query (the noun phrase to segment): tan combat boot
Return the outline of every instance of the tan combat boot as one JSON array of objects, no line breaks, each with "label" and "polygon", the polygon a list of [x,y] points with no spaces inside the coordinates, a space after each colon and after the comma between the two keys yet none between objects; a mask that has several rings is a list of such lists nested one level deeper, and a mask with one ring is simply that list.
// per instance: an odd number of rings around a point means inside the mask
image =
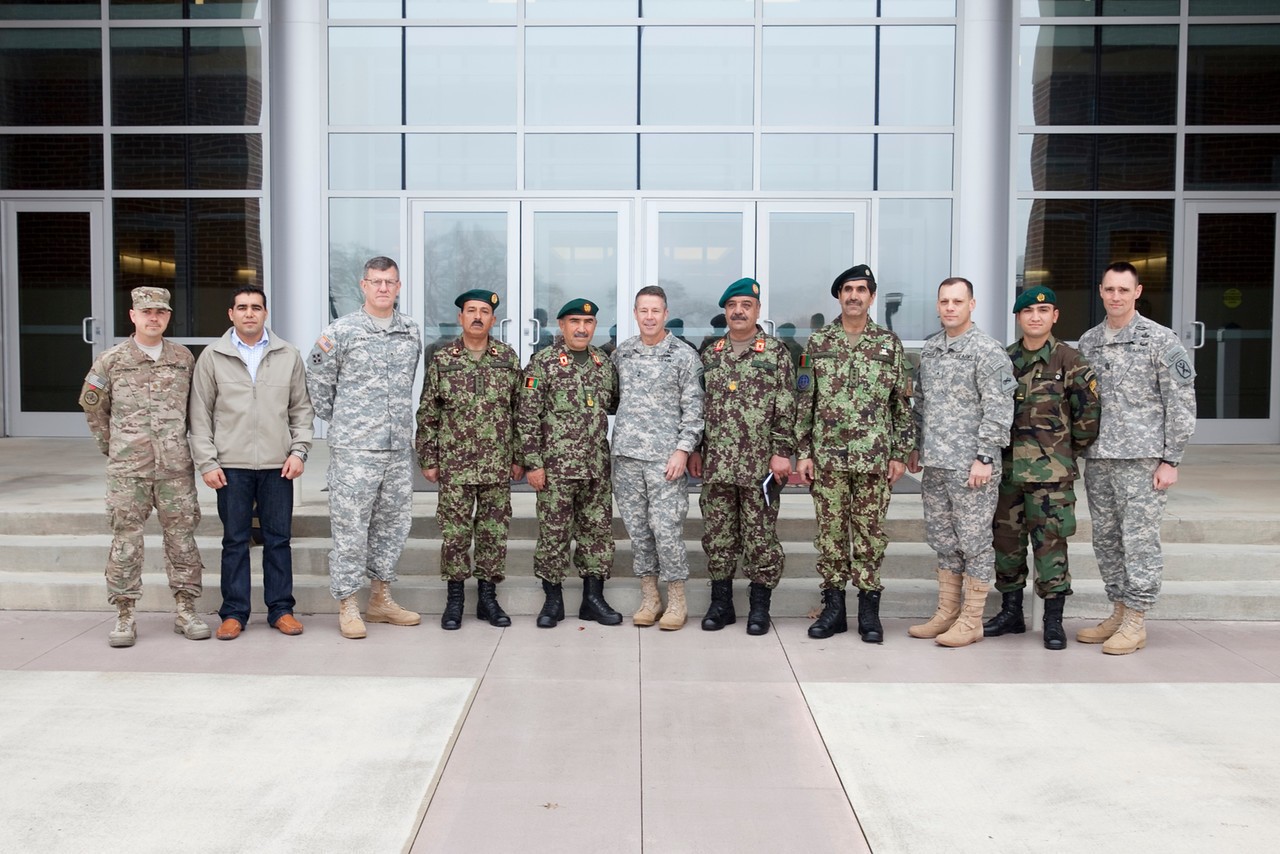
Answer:
[{"label": "tan combat boot", "polygon": [[420,614],[403,608],[391,598],[389,583],[378,579],[372,579],[370,596],[364,619],[371,623],[387,623],[399,626],[413,626],[420,624]]},{"label": "tan combat boot", "polygon": [[989,582],[980,581],[970,576],[965,576],[963,582],[963,603],[958,617],[947,631],[936,637],[936,644],[953,648],[969,645],[983,639],[983,628],[982,621],[984,605],[991,586]]},{"label": "tan combat boot", "polygon": [[653,575],[645,575],[640,578],[641,583],[642,601],[640,607],[633,616],[633,625],[640,627],[646,627],[651,626],[657,621],[663,610],[657,584],[657,577]]},{"label": "tan combat boot", "polygon": [[366,627],[360,615],[356,594],[352,594],[340,601],[339,614],[339,625],[342,636],[349,639],[361,639],[367,636]]},{"label": "tan combat boot", "polygon": [[1113,613],[1096,626],[1082,629],[1077,632],[1076,638],[1078,642],[1089,644],[1103,643],[1111,637],[1119,629],[1124,617],[1126,610],[1124,602],[1114,602],[1113,607]]},{"label": "tan combat boot", "polygon": [[135,644],[137,633],[134,611],[134,603],[130,600],[121,600],[117,603],[118,617],[113,629],[109,632],[109,646],[115,648],[131,647]]},{"label": "tan combat boot", "polygon": [[1145,619],[1145,612],[1125,608],[1123,619],[1119,628],[1113,635],[1104,642],[1102,649],[1103,653],[1111,655],[1120,655],[1129,654],[1145,647],[1146,642]]},{"label": "tan combat boot", "polygon": [[668,583],[667,588],[668,599],[666,609],[659,623],[659,628],[663,630],[679,630],[684,626],[687,618],[687,607],[684,589],[685,581],[673,581]]},{"label": "tan combat boot", "polygon": [[908,632],[913,638],[935,638],[950,628],[959,615],[961,600],[961,575],[940,568],[937,572],[939,584],[939,601],[936,612],[926,623],[909,627]]},{"label": "tan combat boot", "polygon": [[195,611],[194,604],[195,597],[188,591],[180,591],[175,594],[175,601],[177,605],[177,612],[174,625],[174,633],[183,634],[187,639],[195,640],[208,639],[211,635],[211,630]]}]

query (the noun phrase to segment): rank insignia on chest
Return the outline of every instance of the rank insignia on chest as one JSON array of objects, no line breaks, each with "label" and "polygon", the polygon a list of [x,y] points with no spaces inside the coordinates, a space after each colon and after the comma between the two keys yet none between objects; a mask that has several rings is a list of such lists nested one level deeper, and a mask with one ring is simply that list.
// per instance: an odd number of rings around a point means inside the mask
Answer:
[{"label": "rank insignia on chest", "polygon": [[593,352],[591,355],[594,363],[597,367],[601,367],[603,363],[599,356]]},{"label": "rank insignia on chest", "polygon": [[588,407],[594,407],[594,399],[589,396],[586,399],[586,403]]},{"label": "rank insignia on chest", "polygon": [[716,342],[716,344],[713,351],[718,353],[724,350],[725,344],[725,339],[723,338]]},{"label": "rank insignia on chest", "polygon": [[564,366],[568,366],[569,362],[569,357],[563,352],[559,354],[559,363],[562,367]]},{"label": "rank insignia on chest", "polygon": [[534,390],[538,388],[540,384],[540,380],[535,377],[527,377],[524,384],[526,389]]},{"label": "rank insignia on chest", "polygon": [[761,353],[765,351],[766,347],[766,341],[762,338],[758,338],[755,343],[753,347],[754,352]]},{"label": "rank insignia on chest", "polygon": [[732,381],[728,384],[728,388],[730,392],[736,391],[738,385],[736,381]]}]

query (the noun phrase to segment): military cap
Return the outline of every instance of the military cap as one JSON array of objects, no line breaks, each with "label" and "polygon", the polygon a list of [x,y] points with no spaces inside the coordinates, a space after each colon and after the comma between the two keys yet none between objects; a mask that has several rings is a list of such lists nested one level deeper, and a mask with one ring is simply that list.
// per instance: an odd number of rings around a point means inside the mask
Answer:
[{"label": "military cap", "polygon": [[556,317],[560,319],[570,315],[584,315],[593,317],[596,316],[599,306],[597,304],[587,300],[578,298],[567,302],[560,310]]},{"label": "military cap", "polygon": [[843,284],[848,281],[862,279],[867,281],[869,288],[873,294],[876,289],[875,277],[870,267],[864,263],[852,267],[838,275],[833,282],[831,288],[832,296],[838,298]]},{"label": "military cap", "polygon": [[1013,313],[1017,314],[1025,308],[1033,304],[1045,303],[1056,306],[1056,296],[1053,290],[1045,286],[1036,286],[1023,291],[1017,298],[1013,307]]},{"label": "military cap", "polygon": [[172,311],[170,300],[170,293],[167,289],[156,287],[138,287],[131,290],[132,305],[133,309],[140,310],[155,308]]},{"label": "military cap", "polygon": [[752,278],[741,278],[729,286],[723,294],[718,304],[720,308],[724,308],[729,299],[736,297],[750,297],[759,300],[760,296],[760,284]]},{"label": "military cap", "polygon": [[493,309],[497,308],[500,302],[499,295],[489,290],[481,289],[471,289],[459,295],[455,300],[455,304],[459,309],[463,308],[464,304],[469,301],[479,301],[489,304]]}]

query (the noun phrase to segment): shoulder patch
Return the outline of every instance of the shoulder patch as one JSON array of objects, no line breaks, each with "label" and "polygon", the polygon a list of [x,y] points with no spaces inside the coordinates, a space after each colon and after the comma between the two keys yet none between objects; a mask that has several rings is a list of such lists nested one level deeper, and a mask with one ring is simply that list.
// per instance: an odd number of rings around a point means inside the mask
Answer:
[{"label": "shoulder patch", "polygon": [[809,389],[812,383],[812,374],[811,369],[803,368],[798,372],[796,382],[796,388],[801,391],[805,391]]},{"label": "shoulder patch", "polygon": [[107,388],[108,384],[108,379],[91,372],[85,377],[85,383],[97,389],[102,390]]},{"label": "shoulder patch", "polygon": [[1001,392],[1007,394],[1011,394],[1018,388],[1018,381],[1014,377],[1010,371],[1002,371],[1000,376],[1001,388]]},{"label": "shoulder patch", "polygon": [[318,348],[327,354],[331,352],[334,346],[333,342],[325,335],[321,335],[316,342],[316,347]]},{"label": "shoulder patch", "polygon": [[1175,342],[1166,349],[1162,357],[1162,361],[1169,369],[1174,380],[1180,384],[1190,383],[1195,377],[1195,372],[1191,362],[1190,357],[1185,348],[1179,343]]}]

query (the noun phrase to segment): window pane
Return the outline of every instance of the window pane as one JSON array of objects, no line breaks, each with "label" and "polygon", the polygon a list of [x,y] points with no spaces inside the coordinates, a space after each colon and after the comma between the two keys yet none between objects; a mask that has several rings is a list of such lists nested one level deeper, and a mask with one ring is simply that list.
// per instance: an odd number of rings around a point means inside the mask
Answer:
[{"label": "window pane", "polygon": [[412,125],[510,125],[516,123],[516,28],[460,28],[410,28],[406,29],[406,122]]},{"label": "window pane", "polygon": [[330,134],[329,139],[329,185],[332,190],[398,190],[402,188],[401,149],[401,134]]},{"label": "window pane", "polygon": [[514,134],[407,134],[406,139],[406,190],[514,190],[516,182],[516,144]]},{"label": "window pane", "polygon": [[749,28],[716,28],[645,27],[641,32],[641,124],[678,125],[751,124],[753,120],[753,30]]},{"label": "window pane", "polygon": [[750,190],[752,185],[752,137],[746,134],[642,134],[641,139],[641,188],[672,190]]},{"label": "window pane", "polygon": [[330,28],[329,33],[329,122],[333,125],[357,125],[402,124],[402,66],[400,60],[402,30],[395,28]]},{"label": "window pane", "polygon": [[1022,0],[1021,14],[1026,17],[1038,17],[1151,16],[1180,15],[1180,0]]},{"label": "window pane", "polygon": [[337,19],[398,19],[402,17],[403,5],[403,0],[328,0],[328,13],[330,18]]},{"label": "window pane", "polygon": [[0,29],[0,126],[49,126],[86,125],[99,126],[103,123],[100,30],[64,29]]},{"label": "window pane", "polygon": [[761,190],[868,191],[873,189],[874,139],[873,135],[831,134],[764,134],[761,138]]},{"label": "window pane", "polygon": [[569,28],[547,27],[526,29],[526,123],[533,125],[632,125],[636,124],[637,53],[636,28]]},{"label": "window pane", "polygon": [[262,189],[263,157],[261,136],[253,134],[117,134],[112,136],[113,178],[114,189],[178,189],[229,190]]},{"label": "window pane", "polygon": [[110,18],[115,19],[181,19],[185,17],[198,20],[207,19],[248,19],[260,17],[260,3],[253,0],[170,0],[110,0]]},{"label": "window pane", "polygon": [[787,345],[796,361],[812,333],[839,315],[839,305],[820,284],[829,281],[839,272],[865,260],[852,257],[855,238],[855,215],[847,212],[771,212],[768,217],[769,263],[763,283],[769,302],[769,317],[776,325],[776,333]]},{"label": "window pane", "polygon": [[[458,310],[453,302],[459,294],[477,288],[493,290],[506,297],[508,281],[508,213],[504,210],[466,212],[430,211],[423,214],[425,296],[424,339],[427,343],[427,358],[443,342],[456,338],[461,331],[456,321]],[[503,299],[495,313],[500,319],[507,316],[508,300]]]},{"label": "window pane", "polygon": [[875,120],[875,29],[871,27],[768,27],[763,30],[762,61],[762,124],[767,125],[873,125]]},{"label": "window pane", "polygon": [[880,62],[879,125],[950,125],[953,121],[955,58],[955,27],[898,27],[886,26],[880,28]]},{"label": "window pane", "polygon": [[363,296],[359,285],[368,258],[381,255],[390,257],[403,264],[400,248],[400,200],[394,198],[382,199],[336,198],[329,201],[329,308],[330,320],[360,308],[363,303]]},{"label": "window pane", "polygon": [[633,19],[639,16],[638,0],[539,0],[527,4],[525,14],[527,19],[561,19],[574,18],[597,19]]},{"label": "window pane", "polygon": [[643,16],[647,18],[705,19],[731,19],[752,18],[754,14],[754,0],[644,0],[642,7]]},{"label": "window pane", "polygon": [[1044,134],[1020,136],[1018,190],[1173,190],[1175,185],[1176,136],[1169,134],[1101,135]]},{"label": "window pane", "polygon": [[1188,47],[1187,112],[1186,122],[1190,125],[1280,125],[1280,98],[1276,94],[1280,89],[1280,26],[1248,26],[1194,26],[1189,28]]},{"label": "window pane", "polygon": [[716,330],[711,321],[721,311],[718,301],[726,286],[744,275],[743,214],[736,212],[660,212],[658,224],[658,261],[657,282],[667,293],[670,318],[666,327],[697,349],[709,336],[724,334],[722,329]]},{"label": "window pane", "polygon": [[1234,134],[1228,135],[1188,134],[1186,145],[1186,163],[1185,190],[1280,190],[1280,134]]},{"label": "window pane", "polygon": [[763,6],[764,19],[796,19],[875,18],[877,14],[877,0],[788,0],[788,2],[775,2],[775,0],[766,0]]},{"label": "window pane", "polygon": [[952,136],[948,134],[881,134],[879,138],[877,163],[879,172],[878,190],[895,190],[951,191],[952,187],[953,165]]},{"label": "window pane", "polygon": [[1280,0],[1190,0],[1189,11],[1191,15],[1204,16],[1253,15],[1280,15]]},{"label": "window pane", "polygon": [[955,15],[955,0],[881,0],[880,7],[880,14],[881,18],[904,17],[947,17]]},{"label": "window pane", "polygon": [[570,299],[586,299],[598,305],[597,326],[591,343],[602,346],[610,341],[610,326],[617,323],[616,297],[618,284],[618,214],[610,212],[535,212],[533,220],[534,315],[542,325],[541,335],[535,346],[535,352],[551,344],[559,330],[555,315]]},{"label": "window pane", "polygon": [[256,125],[260,118],[262,102],[262,80],[260,34],[258,28],[140,29],[111,29],[113,124],[123,125]]},{"label": "window pane", "polygon": [[183,64],[183,31],[179,29],[117,29],[110,29],[112,87],[112,122],[116,125],[187,125],[185,86]]},{"label": "window pane", "polygon": [[261,31],[256,28],[209,27],[190,29],[190,118],[189,125],[256,125],[260,122],[263,94]]},{"label": "window pane", "polygon": [[[877,282],[877,300],[881,321],[905,340],[921,340],[940,329],[936,311],[936,292],[938,283],[951,274],[952,228],[951,201],[944,199],[884,199],[879,206],[879,232]],[[1004,287],[993,283],[974,283],[989,293],[993,287]]]},{"label": "window pane", "polygon": [[1110,26],[1101,28],[1101,71],[1098,95],[1098,124],[1110,125],[1129,124],[1174,124],[1176,120],[1178,62],[1178,28],[1174,26],[1127,27]]},{"label": "window pane", "polygon": [[100,19],[100,2],[85,2],[85,0],[0,0],[0,20],[49,20]]},{"label": "window pane", "polygon": [[530,134],[525,137],[525,184],[527,189],[637,189],[637,137],[633,134]]},{"label": "window pane", "polygon": [[406,0],[405,6],[406,18],[471,19],[515,20],[516,15],[516,3],[512,1],[495,3],[491,0]]},{"label": "window pane", "polygon": [[42,190],[103,189],[104,181],[102,135],[21,135],[0,135],[0,190]]}]

